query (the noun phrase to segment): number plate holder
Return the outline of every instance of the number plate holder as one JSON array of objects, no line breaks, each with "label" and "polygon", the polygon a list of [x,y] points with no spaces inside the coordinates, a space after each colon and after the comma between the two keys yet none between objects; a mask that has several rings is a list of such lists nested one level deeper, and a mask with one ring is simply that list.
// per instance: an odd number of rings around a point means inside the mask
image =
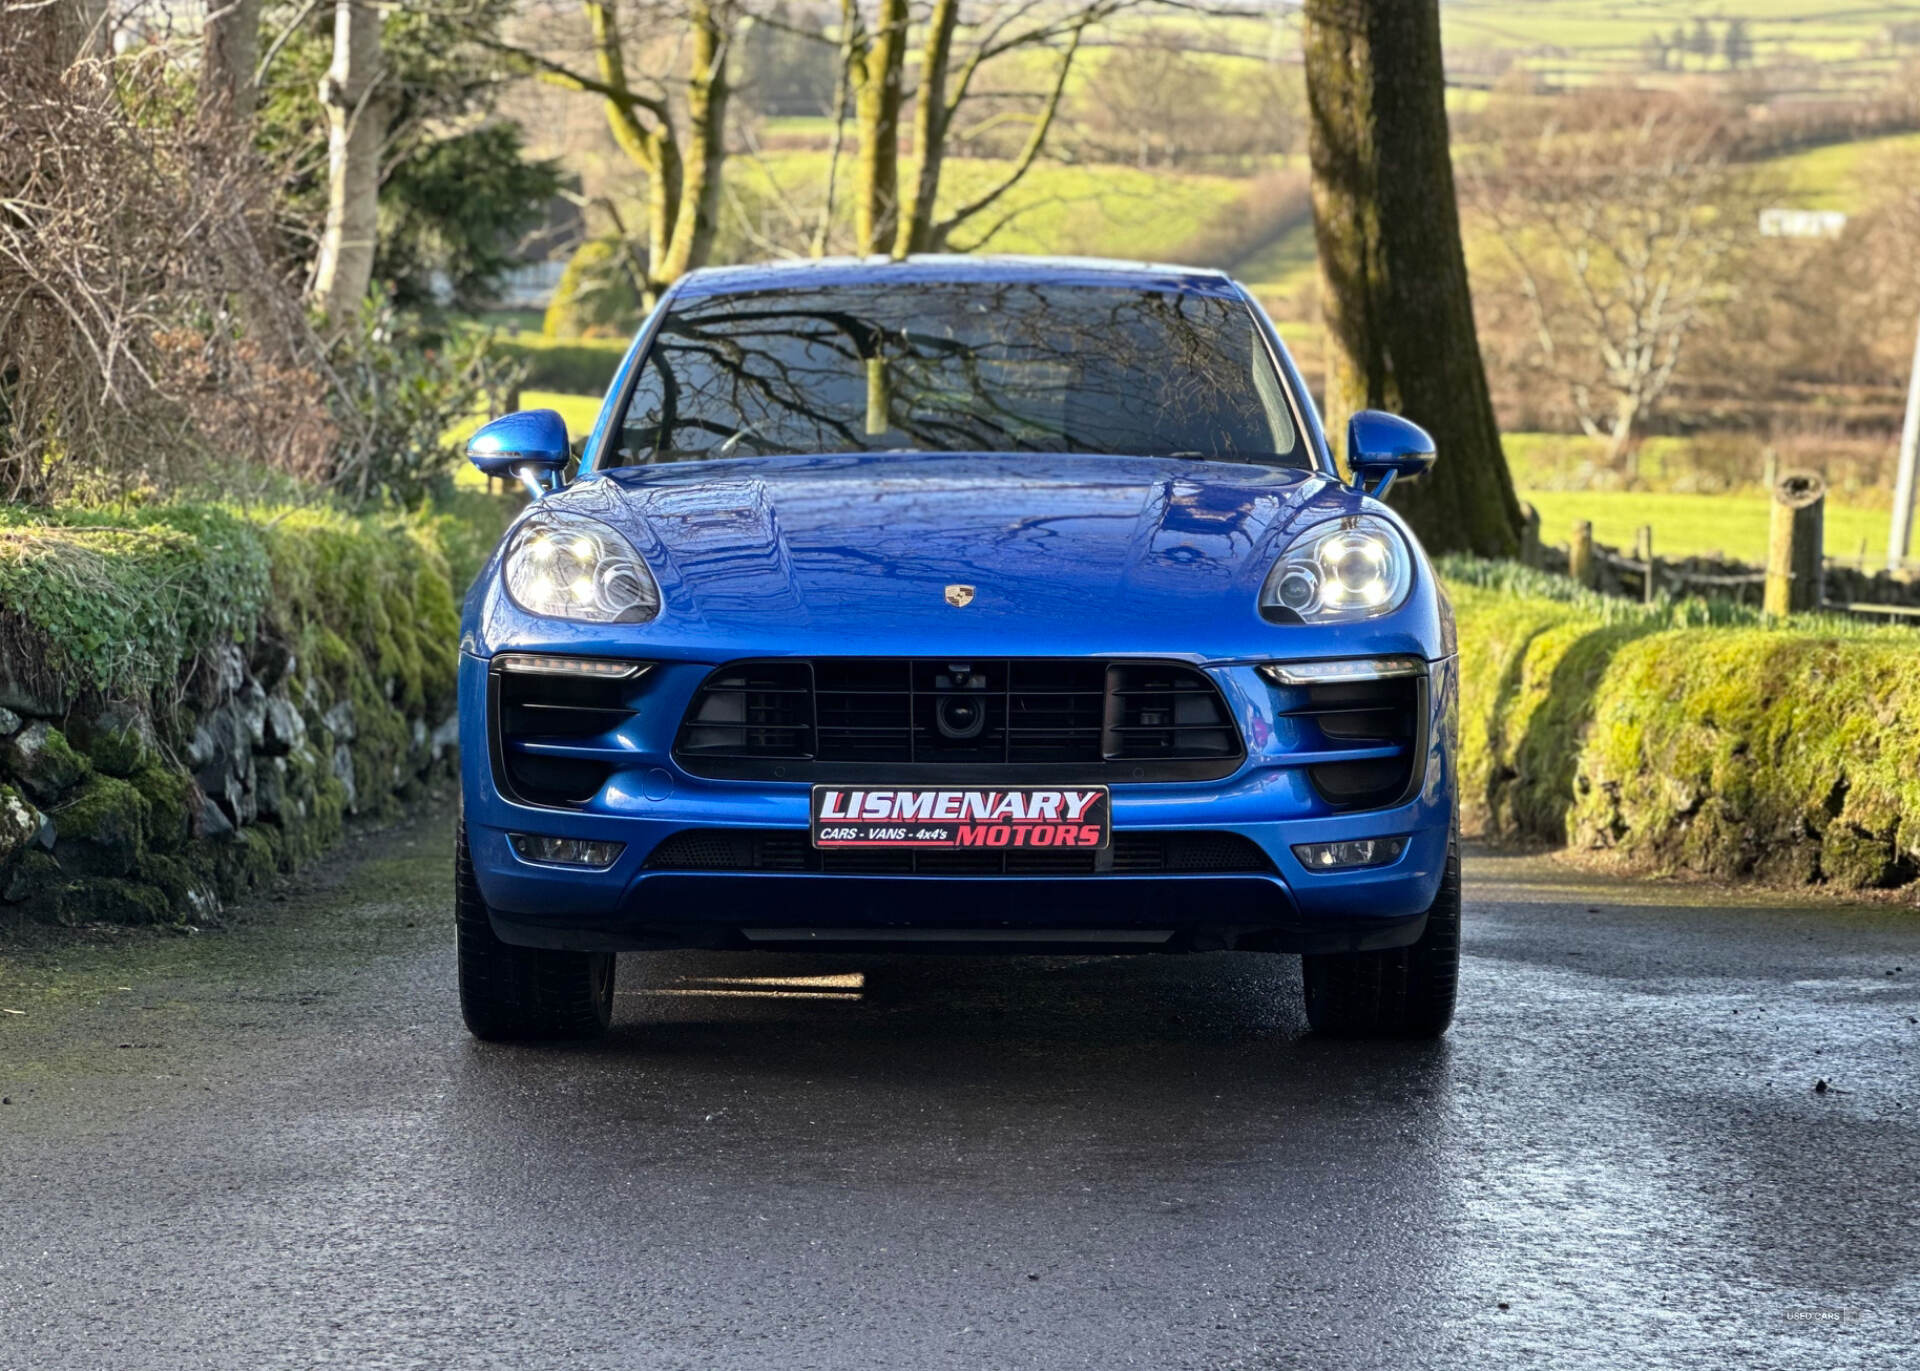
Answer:
[{"label": "number plate holder", "polygon": [[911,848],[1005,850],[1102,850],[1111,842],[1111,797],[1107,786],[927,786],[897,787],[816,784],[811,791],[811,842],[818,849],[873,848]]}]

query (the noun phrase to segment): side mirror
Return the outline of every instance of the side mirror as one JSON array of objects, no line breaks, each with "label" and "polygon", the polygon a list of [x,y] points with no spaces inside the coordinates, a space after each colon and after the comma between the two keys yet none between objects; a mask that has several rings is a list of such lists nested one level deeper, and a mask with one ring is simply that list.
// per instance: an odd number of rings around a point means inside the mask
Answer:
[{"label": "side mirror", "polygon": [[1383,496],[1396,477],[1416,477],[1430,468],[1437,457],[1434,442],[1426,430],[1398,416],[1377,410],[1365,410],[1355,413],[1349,421],[1346,446],[1347,460],[1355,485],[1364,488],[1372,486],[1370,493],[1376,497]]},{"label": "side mirror", "polygon": [[536,498],[555,486],[572,453],[564,420],[552,408],[510,413],[483,426],[469,441],[466,449],[469,460],[482,472],[491,477],[516,477],[526,483]]}]

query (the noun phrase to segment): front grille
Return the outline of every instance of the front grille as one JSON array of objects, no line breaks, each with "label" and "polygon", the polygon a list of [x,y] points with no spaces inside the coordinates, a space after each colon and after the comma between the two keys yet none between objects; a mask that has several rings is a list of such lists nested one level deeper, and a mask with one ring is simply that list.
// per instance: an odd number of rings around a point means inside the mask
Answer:
[{"label": "front grille", "polygon": [[784,780],[955,779],[967,768],[979,779],[1014,780],[1024,767],[1037,780],[1139,781],[1216,779],[1232,773],[1243,755],[1240,737],[1220,693],[1204,672],[1177,662],[1040,659],[953,660],[877,658],[751,661],[728,664],[712,673],[691,701],[676,743],[675,758],[692,774],[719,778]]},{"label": "front grille", "polygon": [[1330,806],[1343,810],[1375,808],[1403,802],[1415,784],[1424,747],[1425,677],[1404,677],[1383,680],[1336,682],[1278,689],[1279,718],[1294,722],[1304,735],[1295,746],[1319,759],[1307,766],[1307,774],[1318,795]]},{"label": "front grille", "polygon": [[1195,831],[1115,831],[1110,852],[952,849],[814,849],[806,830],[692,829],[673,834],[659,844],[643,863],[648,869],[714,872],[801,872],[827,874],[920,875],[1130,875],[1270,873],[1275,869],[1264,851],[1250,839],[1236,833]]}]

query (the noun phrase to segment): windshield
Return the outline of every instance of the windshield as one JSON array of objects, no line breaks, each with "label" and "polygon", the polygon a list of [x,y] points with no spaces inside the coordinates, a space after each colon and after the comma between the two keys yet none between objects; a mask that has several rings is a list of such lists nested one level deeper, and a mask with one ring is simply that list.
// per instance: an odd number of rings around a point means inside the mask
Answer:
[{"label": "windshield", "polygon": [[1103,453],[1310,465],[1251,310],[1238,300],[1177,291],[1026,282],[878,283],[692,298],[672,308],[647,353],[629,401],[616,450],[601,465],[618,466],[742,455],[875,451]]}]

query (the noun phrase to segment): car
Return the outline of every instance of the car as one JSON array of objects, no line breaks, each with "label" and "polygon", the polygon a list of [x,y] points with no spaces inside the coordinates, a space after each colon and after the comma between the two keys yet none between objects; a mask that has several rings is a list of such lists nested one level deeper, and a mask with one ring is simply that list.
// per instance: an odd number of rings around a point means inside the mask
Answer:
[{"label": "car", "polygon": [[1459,952],[1455,634],[1448,601],[1414,534],[1381,497],[1434,462],[1433,442],[1413,423],[1371,410],[1351,417],[1343,478],[1297,367],[1257,302],[1219,271],[1084,260],[936,256],[695,270],[664,292],[627,352],[577,460],[560,416],[542,409],[495,419],[470,440],[471,460],[532,496],[465,601],[458,669],[462,807],[456,858],[456,957],[465,1024],[482,1040],[593,1037],[610,1025],[616,956],[670,949],[1062,953],[1299,953],[1309,1027],[1331,1035],[1434,1037],[1451,1022]]}]

